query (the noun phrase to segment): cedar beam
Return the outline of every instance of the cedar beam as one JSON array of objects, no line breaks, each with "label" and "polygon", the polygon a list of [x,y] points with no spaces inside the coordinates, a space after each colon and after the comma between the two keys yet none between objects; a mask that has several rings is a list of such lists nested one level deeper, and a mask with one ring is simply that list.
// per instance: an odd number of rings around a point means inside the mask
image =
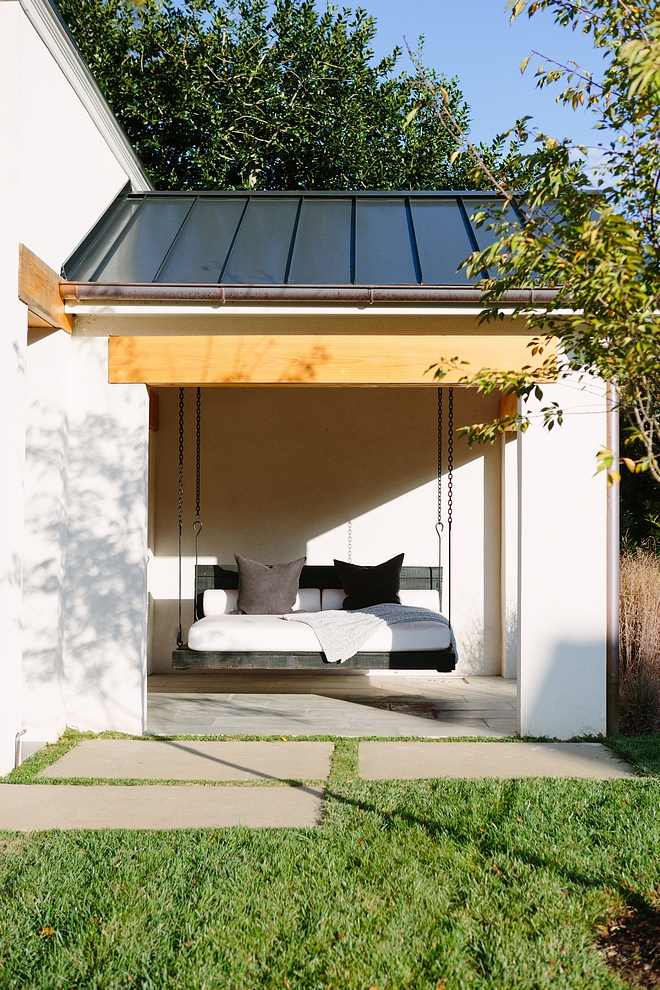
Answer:
[{"label": "cedar beam", "polygon": [[268,335],[158,336],[117,336],[109,338],[109,382],[114,383],[144,383],[152,386],[189,385],[422,385],[437,386],[438,382],[425,370],[442,358],[449,359],[458,356],[460,363],[441,380],[443,384],[457,383],[463,376],[484,367],[505,371],[516,371],[529,364],[530,354],[527,337],[500,335],[354,335],[325,334],[313,335]]},{"label": "cedar beam", "polygon": [[72,333],[73,317],[65,312],[64,303],[60,295],[60,277],[24,244],[19,244],[19,255],[18,296],[28,308],[28,327],[50,327]]}]

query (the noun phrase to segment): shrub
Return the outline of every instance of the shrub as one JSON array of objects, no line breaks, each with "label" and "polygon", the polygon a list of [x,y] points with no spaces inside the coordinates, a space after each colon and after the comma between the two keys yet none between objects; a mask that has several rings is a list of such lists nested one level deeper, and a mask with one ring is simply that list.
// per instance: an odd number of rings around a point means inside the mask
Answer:
[{"label": "shrub", "polygon": [[627,735],[644,735],[660,731],[660,557],[647,547],[623,552],[621,562],[620,669],[620,730]]}]

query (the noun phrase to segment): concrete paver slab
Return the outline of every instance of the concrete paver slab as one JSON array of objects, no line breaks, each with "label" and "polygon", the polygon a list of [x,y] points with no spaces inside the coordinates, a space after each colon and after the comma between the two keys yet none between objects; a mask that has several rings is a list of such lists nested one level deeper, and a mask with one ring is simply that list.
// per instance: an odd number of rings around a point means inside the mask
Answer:
[{"label": "concrete paver slab", "polygon": [[320,788],[298,787],[247,787],[188,785],[171,786],[151,785],[125,786],[36,784],[32,785],[0,785],[0,829],[14,831],[32,831],[58,829],[144,829],[221,828],[242,825],[250,827],[305,828],[318,826],[322,814],[323,792]]},{"label": "concrete paver slab", "polygon": [[333,750],[332,742],[189,741],[185,740],[156,741],[95,739],[83,741],[37,776],[49,778],[94,778],[175,780],[237,781],[267,779],[290,780],[319,780],[328,778]]},{"label": "concrete paver slab", "polygon": [[370,741],[359,744],[360,773],[364,779],[375,780],[395,779],[468,778],[564,777],[604,779],[635,777],[632,767],[614,756],[609,749],[598,743],[497,743],[483,742],[436,744],[420,742],[386,742]]}]

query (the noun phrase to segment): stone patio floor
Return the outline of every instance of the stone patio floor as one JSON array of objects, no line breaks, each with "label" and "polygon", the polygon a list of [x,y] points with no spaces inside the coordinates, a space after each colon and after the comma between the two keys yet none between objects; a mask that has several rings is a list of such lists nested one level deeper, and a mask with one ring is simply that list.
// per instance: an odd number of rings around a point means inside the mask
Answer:
[{"label": "stone patio floor", "polygon": [[497,737],[515,735],[517,726],[516,682],[498,677],[468,677],[390,672],[331,671],[308,672],[294,671],[259,671],[153,674],[148,677],[148,733],[156,735],[184,734],[255,735],[416,736],[438,737],[474,735]]}]

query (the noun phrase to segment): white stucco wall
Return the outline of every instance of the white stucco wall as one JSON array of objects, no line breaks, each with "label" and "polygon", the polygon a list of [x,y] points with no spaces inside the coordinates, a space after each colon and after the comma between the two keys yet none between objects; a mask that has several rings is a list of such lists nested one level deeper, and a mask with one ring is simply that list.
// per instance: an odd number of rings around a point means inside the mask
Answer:
[{"label": "white stucco wall", "polygon": [[21,727],[21,691],[20,676],[21,654],[21,588],[23,535],[23,491],[25,388],[26,310],[18,301],[16,290],[17,259],[14,236],[17,220],[17,203],[12,193],[16,186],[18,167],[17,155],[18,117],[18,39],[19,5],[2,2],[0,8],[0,188],[0,295],[3,304],[0,313],[0,456],[3,467],[3,517],[0,529],[0,612],[2,648],[0,652],[0,773],[6,772],[13,764],[14,737]]},{"label": "white stucco wall", "polygon": [[518,680],[520,733],[526,735],[545,735],[566,739],[576,735],[606,733],[606,572],[607,492],[604,474],[595,474],[597,452],[605,446],[607,424],[604,385],[592,382],[585,388],[577,382],[544,388],[544,400],[557,401],[565,412],[564,425],[549,432],[536,425],[519,437],[520,542],[519,587],[519,659]]},{"label": "white stucco wall", "polygon": [[107,383],[107,340],[81,340],[57,333],[33,341],[28,348],[28,424],[26,442],[23,644],[23,721],[27,740],[54,739],[66,724],[89,730],[113,729],[134,733],[142,733],[145,722],[144,676],[146,659],[146,578],[148,405],[144,386],[112,386]]},{"label": "white stucco wall", "polygon": [[[62,655],[61,602],[65,559],[59,539],[68,492],[62,467],[68,451],[69,387],[74,345],[61,331],[32,345],[42,352],[27,359],[27,310],[17,299],[18,246],[22,241],[56,271],[127,180],[125,145],[112,147],[112,140],[102,135],[85,102],[85,95],[66,75],[17,0],[0,0],[0,300],[0,392],[2,407],[0,445],[3,467],[3,524],[0,528],[0,620],[3,649],[0,655],[0,774],[13,767],[15,734],[27,725],[26,740],[41,741],[54,738],[66,725],[64,662]],[[109,387],[99,371],[92,393],[86,392],[90,413],[99,403],[99,394]],[[25,684],[21,677],[21,655],[24,647],[27,659]],[[30,446],[26,479],[24,475],[26,429]],[[51,666],[48,678],[39,679],[36,669]],[[141,694],[130,706],[141,713]],[[133,727],[141,720],[132,715],[129,721]]]}]

